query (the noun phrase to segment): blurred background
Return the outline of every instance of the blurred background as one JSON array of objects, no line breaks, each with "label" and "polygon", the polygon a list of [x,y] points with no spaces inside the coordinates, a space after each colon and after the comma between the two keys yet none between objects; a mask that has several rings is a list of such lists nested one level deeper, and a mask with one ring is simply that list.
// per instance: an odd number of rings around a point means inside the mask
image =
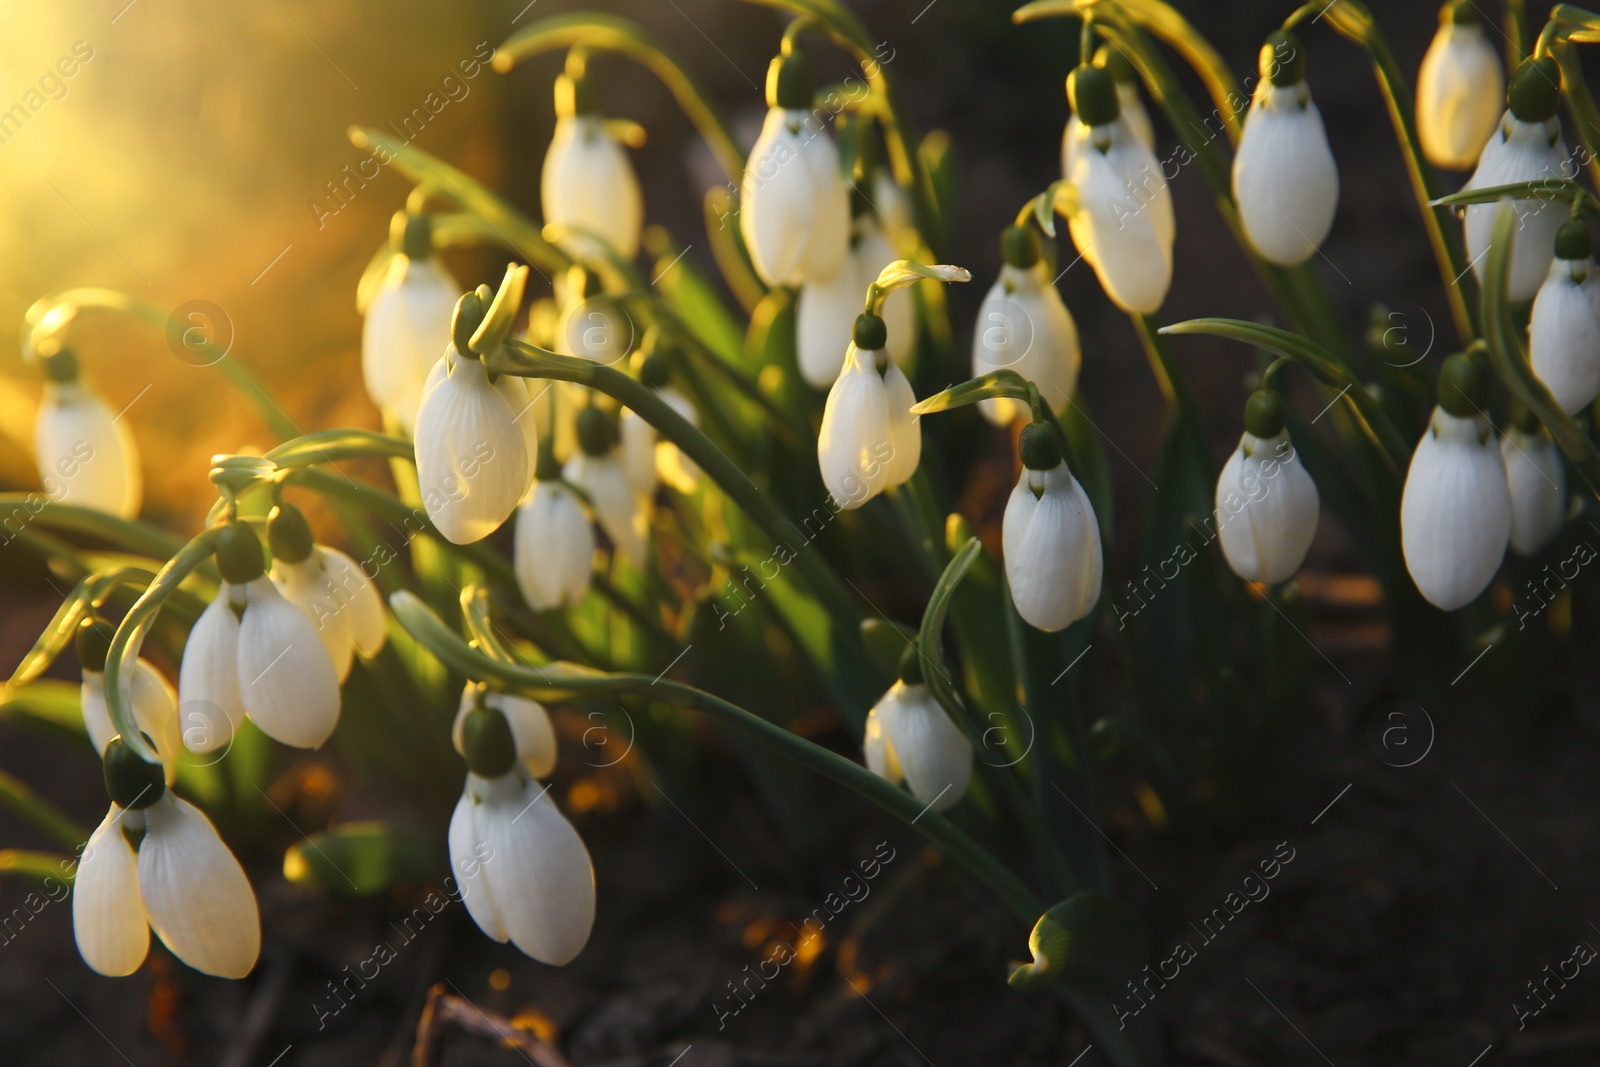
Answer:
[{"label": "blurred background", "polygon": [[[361,385],[356,282],[410,188],[400,175],[346,180],[364,156],[346,137],[352,123],[386,129],[470,173],[537,218],[539,167],[553,127],[550,84],[562,60],[552,53],[497,75],[483,60],[521,25],[581,7],[637,18],[686,63],[750,145],[765,109],[760,87],[786,18],[733,0],[190,1],[70,0],[0,6],[0,489],[36,488],[30,440],[41,383],[18,354],[26,307],[48,292],[89,285],[120,289],[168,311],[205,301],[204,327],[261,381],[300,429],[380,425]],[[423,987],[444,973],[475,1001],[577,1039],[576,1062],[645,1065],[852,1063],[1067,1063],[1086,1043],[1061,1004],[1007,991],[1002,964],[1023,950],[1016,930],[981,913],[914,838],[830,794],[818,810],[854,828],[802,872],[765,830],[727,812],[762,890],[753,892],[677,817],[581,827],[611,877],[591,950],[559,976],[491,945],[457,915],[449,940],[406,959],[405,974],[326,1033],[307,1004],[383,931],[373,913],[294,894],[267,861],[251,869],[267,918],[295,947],[249,983],[199,985],[157,957],[137,979],[99,980],[76,959],[68,908],[54,907],[0,949],[0,1062],[288,1064],[406,1062]],[[1318,1030],[1382,1052],[1367,1062],[1457,1062],[1509,1031],[1505,1000],[1557,950],[1540,883],[1469,814],[1474,852],[1454,834],[1449,779],[1418,774],[1377,787],[1379,835],[1328,839],[1295,869],[1301,905],[1252,913],[1268,970],[1304,976]],[[1064,78],[1077,56],[1076,22],[1014,26],[999,0],[851,0],[873,34],[888,45],[915,124],[952,135],[964,203],[948,258],[973,270],[974,283],[951,292],[959,343],[998,264],[998,231],[1058,174]],[[1310,80],[1341,169],[1340,212],[1317,265],[1354,336],[1381,301],[1410,344],[1438,359],[1449,352],[1449,319],[1385,112],[1363,56],[1329,31],[1308,28]],[[177,358],[159,329],[102,313],[74,326],[75,347],[91,384],[134,425],[144,461],[147,520],[188,535],[212,503],[207,457],[272,444],[253,408],[211,371]],[[877,897],[873,917],[899,902],[898,971],[838,951],[814,982],[805,967],[734,1035],[720,1033],[704,1001],[764,944],[762,893],[822,892],[881,839],[895,841],[906,873],[932,872],[939,894]],[[1108,443],[1122,529],[1136,528],[1148,503],[1164,407],[1133,333],[1081,263],[1059,281],[1083,337],[1082,388]],[[666,91],[644,70],[616,58],[597,59],[606,111],[642,123],[650,139],[635,155],[650,222],[665,226],[709,276],[716,274],[703,238],[702,193],[723,178]],[[1270,301],[1223,227],[1199,175],[1181,172],[1172,186],[1179,221],[1174,286],[1160,319],[1269,316]],[[1202,975],[1166,1003],[1185,1063],[1321,1063],[1245,987],[1214,997]],[[1142,870],[1178,892],[1141,901],[1172,922],[1230,889],[1237,868],[1272,853],[1257,840],[1154,842],[1151,813],[1126,798],[1109,812]],[[1536,782],[1499,780],[1504,834],[1523,842],[1556,810],[1596,811],[1593,782],[1572,762],[1595,751],[1592,707]],[[104,810],[94,759],[0,724],[0,764],[91,825]],[[1311,561],[1316,573],[1340,578],[1350,610],[1318,619],[1317,646],[1337,658],[1381,654],[1387,638],[1363,607],[1365,568],[1326,520]],[[1240,348],[1191,338],[1179,346],[1220,460],[1236,440],[1251,357]],[[33,558],[0,550],[0,665],[9,672],[61,599]],[[1256,0],[1177,2],[1242,77],[1290,4]],[[1368,706],[1340,689],[1313,709],[1344,737],[1305,778],[1337,788],[1375,769],[1361,725]],[[1372,3],[1406,72],[1414,74],[1436,23],[1433,3]],[[1569,871],[1556,881],[1594,888],[1592,818],[1553,830]],[[500,277],[500,252],[449,251],[449,266],[467,286]],[[293,816],[328,819],[315,767],[286,787]],[[807,37],[820,85],[848,73],[843,57]],[[448,1063],[517,1063],[518,1055],[483,1042]],[[1383,806],[1399,794],[1422,841],[1392,832]],[[0,845],[36,846],[36,832],[0,813]],[[11,911],[27,888],[0,875],[0,913]],[[599,815],[621,803],[600,781],[586,803]],[[1579,1021],[1597,994],[1576,991],[1559,1008]],[[1009,484],[971,488],[991,507]],[[1460,765],[1482,768],[1485,754],[1469,745]],[[1147,888],[1131,870],[1118,871],[1136,897]],[[852,993],[876,987],[871,1012]],[[1157,117],[1160,146],[1177,143]],[[999,436],[984,445],[1011,462]]]}]

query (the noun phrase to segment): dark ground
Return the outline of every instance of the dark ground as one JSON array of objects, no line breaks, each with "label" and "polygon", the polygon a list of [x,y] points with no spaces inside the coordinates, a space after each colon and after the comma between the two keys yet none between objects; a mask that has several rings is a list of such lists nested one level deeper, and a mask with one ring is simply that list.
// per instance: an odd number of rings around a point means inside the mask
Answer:
[{"label": "dark ground", "polygon": [[[581,761],[565,758],[557,795],[587,797],[575,819],[595,859],[601,895],[594,939],[574,965],[552,970],[487,941],[454,903],[409,943],[392,925],[420,901],[422,887],[404,887],[378,905],[331,900],[284,883],[276,859],[298,836],[282,825],[250,866],[268,934],[261,969],[241,984],[200,979],[157,950],[138,977],[113,981],[91,974],[76,957],[68,904],[52,904],[0,949],[0,1061],[8,1065],[115,1063],[318,1065],[407,1062],[425,994],[436,980],[491,1014],[521,1017],[579,1065],[844,1064],[1095,1064],[1101,1059],[1060,1001],[1004,986],[1005,963],[1026,955],[1026,932],[903,828],[823,782],[808,782],[817,836],[800,846],[782,840],[732,761],[712,759],[696,795],[646,803],[625,775],[579,777]],[[1600,750],[1589,622],[1581,617],[1572,637],[1544,636],[1548,655],[1499,649],[1419,706],[1395,704],[1391,679],[1414,666],[1394,662],[1376,613],[1313,603],[1316,697],[1297,712],[1306,730],[1299,756],[1258,768],[1266,788],[1244,804],[1198,803],[1169,823],[1138,804],[1132,782],[1112,773],[1103,790],[1117,887],[1151,921],[1156,962],[1187,941],[1196,955],[1153,1001],[1178,1064],[1594,1064],[1600,1054],[1600,977],[1581,970],[1519,1029],[1515,1006],[1538,1007],[1529,990],[1585,941],[1600,945],[1595,762]],[[1000,4],[941,0],[914,23],[921,2],[857,5],[890,42],[918,122],[950,129],[961,151],[966,203],[954,257],[984,280],[995,270],[994,234],[1052,175],[1065,108],[1060,89],[1076,27],[1010,28]],[[1352,331],[1378,299],[1403,312],[1419,343],[1449,323],[1379,97],[1354,47],[1325,31],[1308,33],[1313,85],[1342,169],[1341,211],[1320,269]],[[1154,462],[1161,402],[1126,324],[1082,268],[1061,282],[1084,338],[1083,388],[1127,462],[1112,454],[1121,529],[1136,529],[1149,493],[1140,473]],[[1198,175],[1175,182],[1179,228],[1177,282],[1161,318],[1261,315],[1270,305],[1220,226]],[[731,67],[757,74],[777,34],[771,14],[732,3],[686,5],[728,60],[671,10],[631,10],[689,56],[720,101],[756,98]],[[864,897],[828,924],[816,957],[798,960],[719,1028],[718,998],[884,842],[894,852]],[[629,75],[636,116],[653,130],[641,160],[650,214],[692,234],[691,179],[668,101],[645,76]],[[0,761],[86,823],[102,813],[97,769],[88,754],[0,725]],[[1182,350],[1220,454],[1234,442],[1246,356],[1194,340]],[[1181,4],[1241,73],[1287,4]],[[369,782],[311,800],[284,771],[300,827],[408,810],[409,801]],[[514,187],[530,190],[547,134],[547,64],[525,72],[527,111],[510,117]],[[1434,22],[1431,3],[1375,4],[1404,67],[1414,72]],[[0,663],[13,663],[55,607],[46,590],[11,594],[0,638]],[[1210,940],[1196,928],[1264,861],[1293,853],[1266,895]],[[387,940],[398,958],[336,1014],[329,986]],[[449,1036],[444,1064],[515,1064],[523,1057],[478,1038]],[[1336,529],[1325,521],[1311,565],[1322,575],[1361,572]],[[31,830],[0,814],[0,842],[44,848]],[[955,297],[958,332],[982,293],[977,284]],[[29,888],[2,882],[0,912],[16,908]],[[1128,694],[1108,684],[1106,713]]]}]

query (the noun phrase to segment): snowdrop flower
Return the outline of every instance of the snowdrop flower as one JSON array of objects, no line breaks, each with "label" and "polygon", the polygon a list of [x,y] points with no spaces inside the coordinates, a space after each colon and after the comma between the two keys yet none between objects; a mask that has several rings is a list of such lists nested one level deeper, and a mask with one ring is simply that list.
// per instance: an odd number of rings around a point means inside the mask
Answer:
[{"label": "snowdrop flower", "polygon": [[537,702],[511,694],[490,692],[483,684],[469,681],[462,693],[457,714],[452,727],[452,742],[458,753],[466,757],[464,734],[465,724],[471,712],[481,706],[499,711],[505,718],[511,732],[517,759],[529,775],[536,778],[547,778],[555,769],[558,752],[554,728],[544,707]]},{"label": "snowdrop flower", "polygon": [[[1053,407],[1063,405],[1074,396],[1081,360],[1079,340],[1074,320],[1051,281],[1042,258],[1039,235],[1033,228],[1012,226],[1005,229],[1001,243],[1004,262],[999,278],[989,290],[979,310],[973,339],[972,366],[974,378],[999,369],[1011,369],[1034,383]],[[980,401],[980,410],[992,422],[1001,425],[1029,415],[1026,402],[1003,398]]]},{"label": "snowdrop flower", "polygon": [[895,786],[905,781],[915,797],[935,811],[946,811],[960,802],[966,794],[972,773],[973,751],[970,742],[942,708],[923,681],[919,651],[912,644],[901,657],[900,677],[869,712],[863,742],[864,756],[869,769]]},{"label": "snowdrop flower", "polygon": [[[1535,180],[1565,181],[1571,178],[1570,163],[1557,116],[1560,99],[1560,71],[1553,58],[1526,59],[1511,76],[1507,95],[1509,108],[1484,147],[1476,169],[1464,188],[1469,190]],[[1553,205],[1540,198],[1511,200],[1519,216],[1510,262],[1509,296],[1512,301],[1532,300],[1549,271],[1556,234],[1567,219],[1564,203]],[[1465,209],[1464,226],[1468,258],[1481,281],[1498,203],[1472,204]]]},{"label": "snowdrop flower", "polygon": [[594,875],[590,858],[580,836],[520,762],[528,757],[512,720],[519,717],[536,718],[524,709],[506,711],[507,703],[477,702],[459,720],[454,732],[470,771],[448,829],[448,846],[467,910],[484,934],[502,943],[509,941],[529,956],[556,966],[571,961],[586,945],[593,923],[595,903]]},{"label": "snowdrop flower", "polygon": [[820,390],[829,388],[838,377],[850,344],[855,316],[859,314],[864,288],[872,279],[862,282],[855,256],[847,256],[836,273],[828,279],[807,282],[800,287],[795,306],[795,336],[797,363],[802,376],[812,387]]},{"label": "snowdrop flower", "polygon": [[623,260],[631,261],[637,253],[644,209],[639,184],[624,147],[608,132],[587,76],[562,74],[555,81],[555,134],[542,166],[541,197],[545,222],[559,226],[580,228],[604,239]]},{"label": "snowdrop flower", "polygon": [[1260,53],[1260,79],[1247,115],[1233,165],[1233,193],[1238,206],[1241,224],[1252,246],[1265,260],[1289,267],[1309,259],[1330,231],[1339,195],[1338,173],[1319,112],[1306,83],[1303,44],[1295,34],[1278,31],[1269,36]]},{"label": "snowdrop flower", "polygon": [[355,651],[368,660],[380,651],[386,638],[382,598],[361,567],[344,552],[315,544],[310,529],[300,510],[293,506],[279,504],[268,517],[267,532],[273,559],[271,579],[283,596],[303,610],[318,631],[341,683],[348,677]]},{"label": "snowdrop flower", "polygon": [[1488,400],[1487,372],[1481,362],[1459,353],[1446,361],[1439,378],[1438,402],[1429,428],[1418,445],[1409,467],[1401,504],[1402,548],[1407,567],[1423,596],[1442,610],[1455,610],[1473,601],[1489,584],[1501,564],[1511,531],[1513,509],[1505,465],[1482,410]]},{"label": "snowdrop flower", "polygon": [[534,418],[526,386],[520,378],[502,374],[492,381],[481,361],[468,348],[466,342],[481,321],[485,304],[477,293],[467,293],[458,304],[453,327],[454,339],[434,368],[418,412],[414,436],[418,482],[426,514],[444,537],[456,544],[469,544],[489,535],[511,515],[529,486],[534,463]]},{"label": "snowdrop flower", "polygon": [[636,565],[642,564],[646,554],[646,516],[639,506],[618,453],[614,431],[605,414],[595,407],[588,407],[578,413],[577,428],[580,450],[566,464],[562,477],[587,496],[601,527],[611,541],[617,554]]},{"label": "snowdrop flower", "polygon": [[566,289],[566,300],[557,330],[555,349],[561,354],[585,359],[604,366],[615,365],[627,356],[632,348],[634,331],[631,319],[619,303],[604,293],[598,277],[581,267],[575,267],[569,274]]},{"label": "snowdrop flower", "polygon": [[[1115,86],[1120,112],[1118,122],[1126,125],[1130,133],[1141,143],[1153,150],[1155,146],[1153,125],[1140,95],[1137,71],[1120,51],[1109,45],[1103,45],[1095,53],[1095,66],[1106,70],[1112,77]],[[1079,146],[1088,139],[1088,130],[1074,113],[1069,119],[1064,132],[1062,147],[1062,171],[1064,176],[1071,174],[1074,155]]]},{"label": "snowdrop flower", "polygon": [[412,431],[425,384],[434,365],[450,340],[452,315],[462,288],[433,254],[431,216],[398,213],[391,228],[391,241],[403,252],[392,259],[388,272],[367,306],[362,335],[362,372],[368,396],[405,434]]},{"label": "snowdrop flower", "polygon": [[[132,710],[140,731],[150,739],[160,756],[168,784],[173,780],[180,745],[177,697],[168,682],[145,659],[137,658],[132,673],[123,678],[123,700]],[[116,627],[100,618],[85,618],[80,624],[74,641],[81,667],[80,702],[87,734],[97,754],[103,755],[118,732],[110,717],[104,686],[104,667]]]},{"label": "snowdrop flower", "polygon": [[1103,569],[1102,548],[1096,513],[1087,495],[1063,460],[1057,430],[1047,422],[1035,422],[1024,428],[1019,442],[1023,471],[1007,502],[1002,525],[1002,542],[1007,579],[1018,614],[1029,624],[1048,633],[1058,631],[1088,615],[1100,596]]},{"label": "snowdrop flower", "polygon": [[812,112],[813,84],[808,62],[800,51],[773,58],[765,85],[769,111],[745,169],[741,185],[740,229],[756,271],[769,286],[798,286],[807,281],[825,280],[837,274],[848,253],[850,226],[849,195],[840,174],[837,149]]},{"label": "snowdrop flower", "polygon": [[1068,94],[1083,131],[1064,177],[1074,187],[1077,204],[1069,219],[1070,234],[1080,254],[1094,269],[1107,295],[1122,309],[1133,314],[1152,314],[1161,307],[1171,283],[1174,219],[1168,187],[1153,154],[1120,119],[1120,106],[1111,75],[1102,69],[1084,65],[1076,68],[1068,78]]},{"label": "snowdrop flower", "polygon": [[1424,154],[1433,165],[1462,171],[1474,167],[1484,146],[1497,127],[1503,108],[1505,80],[1498,50],[1484,32],[1476,6],[1469,0],[1450,0],[1439,9],[1440,26],[1424,57],[1418,77],[1416,107],[1417,129]]},{"label": "snowdrop flower", "polygon": [[191,632],[180,669],[179,690],[184,744],[193,751],[207,752],[227,743],[246,713],[266,735],[293,747],[319,748],[337,726],[340,705],[339,680],[333,661],[310,618],[264,575],[264,556],[257,536],[244,523],[234,522],[219,530],[216,555],[223,582],[213,603],[204,611]]},{"label": "snowdrop flower", "polygon": [[106,817],[90,837],[77,868],[73,896],[73,926],[79,951],[88,966],[107,976],[125,976],[137,970],[147,954],[151,929],[174,955],[197,971],[220,977],[242,978],[252,970],[260,952],[260,924],[256,899],[245,874],[204,813],[167,790],[159,767],[145,762],[117,738],[105,753],[105,776],[112,803]]},{"label": "snowdrop flower", "polygon": [[855,321],[853,342],[849,345],[843,370],[833,385],[826,400],[818,444],[819,465],[826,488],[843,509],[858,508],[880,492],[910,479],[920,461],[921,431],[918,418],[909,411],[916,401],[907,378],[885,353],[886,331],[883,319],[873,314],[862,314]]},{"label": "snowdrop flower", "polygon": [[534,487],[517,511],[513,552],[514,568],[520,590],[529,606],[538,612],[568,606],[582,599],[589,587],[596,544],[591,524],[575,494],[560,481],[561,469],[550,450],[542,449]]},{"label": "snowdrop flower", "polygon": [[[866,203],[855,217],[850,257],[859,283],[858,292],[863,291],[876,280],[882,270],[901,257],[880,224],[878,212]],[[908,288],[892,290],[885,298],[880,312],[887,329],[886,349],[892,361],[903,369],[909,366],[916,337],[916,328],[912,291]]]},{"label": "snowdrop flower", "polygon": [[1315,484],[1300,462],[1286,430],[1283,403],[1274,392],[1256,392],[1247,403],[1245,415],[1246,429],[1220,475],[1215,494],[1218,535],[1229,566],[1243,580],[1271,585],[1288,580],[1299,568],[1315,536],[1319,515],[1319,497]]},{"label": "snowdrop flower", "polygon": [[1534,300],[1529,328],[1530,359],[1533,371],[1568,415],[1576,414],[1591,404],[1600,393],[1600,273],[1592,256],[1591,240],[1585,223],[1575,219],[1562,225],[1554,242],[1555,255]]},{"label": "snowdrop flower", "polygon": [[137,445],[128,423],[122,420],[80,381],[77,360],[69,350],[61,349],[42,358],[47,378],[35,427],[34,443],[37,468],[45,494],[54,502],[97,509],[124,518],[136,517],[143,493]]},{"label": "snowdrop flower", "polygon": [[1567,514],[1567,481],[1560,450],[1532,414],[1524,408],[1518,411],[1501,442],[1501,453],[1505,466],[1512,507],[1510,541],[1511,548],[1522,556],[1533,557],[1559,533]]}]

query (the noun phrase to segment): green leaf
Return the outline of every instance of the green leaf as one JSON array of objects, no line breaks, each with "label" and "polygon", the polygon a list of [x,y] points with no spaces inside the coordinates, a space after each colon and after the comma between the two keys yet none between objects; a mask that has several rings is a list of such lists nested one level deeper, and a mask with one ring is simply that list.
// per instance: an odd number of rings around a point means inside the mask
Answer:
[{"label": "green leaf", "polygon": [[344,896],[367,897],[381,894],[400,881],[429,881],[448,871],[447,849],[438,834],[413,827],[376,821],[350,823],[312,834],[286,851],[282,870],[288,882]]},{"label": "green leaf", "polygon": [[74,640],[80,620],[87,616],[89,607],[88,592],[94,576],[85,578],[73,589],[29,651],[23,658],[7,684],[8,689],[24,685],[39,677]]},{"label": "green leaf", "polygon": [[0,721],[17,721],[41,726],[64,737],[83,738],[86,734],[81,710],[79,685],[52,679],[42,679],[20,686],[7,686],[0,690]]},{"label": "green leaf", "polygon": [[0,881],[7,878],[27,880],[49,890],[52,882],[63,885],[70,885],[74,881],[77,861],[68,856],[37,851],[14,849],[0,850]]},{"label": "green leaf", "polygon": [[879,617],[863,619],[860,625],[861,635],[870,660],[882,678],[886,687],[897,677],[900,658],[907,646],[917,635],[909,626]]},{"label": "green leaf", "polygon": [[1140,971],[1149,952],[1149,933],[1137,913],[1127,904],[1112,895],[1087,889],[1052,907],[1039,918],[1028,939],[1033,961],[1014,964],[1007,982],[1015,987],[1031,991],[1059,979],[1093,993],[1109,994]]},{"label": "green leaf", "polygon": [[1000,369],[952,386],[925,399],[912,407],[911,412],[917,415],[937,413],[976,403],[984,399],[1009,398],[1027,401],[1032,397],[1029,381],[1013,370]]},{"label": "green leaf", "polygon": [[7,773],[0,771],[0,804],[67,847],[74,848],[84,844],[88,839],[90,831],[42,797],[27,784]]}]

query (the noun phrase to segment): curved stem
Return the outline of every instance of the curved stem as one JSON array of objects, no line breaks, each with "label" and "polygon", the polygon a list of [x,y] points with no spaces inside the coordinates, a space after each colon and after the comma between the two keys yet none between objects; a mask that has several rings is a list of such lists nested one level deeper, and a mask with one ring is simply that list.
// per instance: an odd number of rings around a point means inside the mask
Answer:
[{"label": "curved stem", "polygon": [[132,669],[141,644],[153,625],[162,605],[179,587],[188,575],[208,560],[214,549],[216,528],[209,528],[190,541],[168,561],[119,624],[107,654],[104,673],[105,697],[111,721],[130,749],[149,762],[159,763],[159,756],[140,731],[132,708],[123,700],[122,677]]},{"label": "curved stem", "polygon": [[538,700],[553,702],[594,695],[631,695],[667,701],[692,710],[826,776],[910,824],[989,889],[1022,921],[1032,923],[1042,911],[1040,902],[1020,879],[973,839],[903,789],[892,786],[869,770],[715,695],[685,684],[641,674],[608,674],[558,662],[538,668],[500,662],[472,648],[413,595],[403,591],[391,597],[391,608],[404,629],[448,666],[473,678],[490,682]]},{"label": "curved stem", "polygon": [[188,329],[178,329],[170,313],[116,290],[88,287],[55,292],[39,299],[27,310],[22,340],[24,359],[31,358],[43,336],[66,329],[80,310],[109,310],[127,314],[180,338],[185,348],[211,360],[207,365],[213,368],[250,401],[270,430],[281,438],[293,437],[299,431],[257,379],[236,357],[230,358],[230,349],[220,349],[208,339],[190,340]]},{"label": "curved stem", "polygon": [[[799,531],[778,506],[750,480],[746,473],[648,387],[615,370],[578,358],[562,356],[513,339],[484,361],[487,368],[498,373],[575,382],[607,394],[636,413],[698,465],[730,499],[737,503],[775,545],[788,545]],[[856,632],[862,613],[842,581],[816,548],[800,535],[800,549],[793,551],[793,562],[844,627]]]}]

